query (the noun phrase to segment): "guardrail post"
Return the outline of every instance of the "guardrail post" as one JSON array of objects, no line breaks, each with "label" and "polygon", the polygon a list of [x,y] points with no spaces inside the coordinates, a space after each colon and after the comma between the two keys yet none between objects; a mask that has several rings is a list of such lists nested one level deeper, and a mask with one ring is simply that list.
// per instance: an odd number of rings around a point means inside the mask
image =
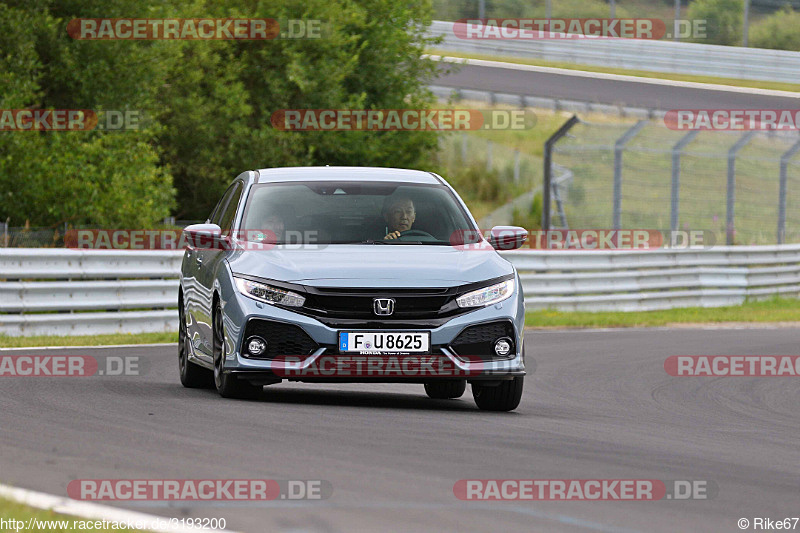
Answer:
[{"label": "guardrail post", "polygon": [[556,142],[566,135],[571,128],[581,120],[574,114],[570,119],[555,132],[544,144],[543,195],[542,229],[546,231],[550,228],[551,192],[552,172],[552,149]]},{"label": "guardrail post", "polygon": [[613,194],[613,229],[619,230],[621,226],[621,199],[622,177],[622,152],[625,145],[647,124],[648,120],[640,120],[615,142],[614,155],[614,171]]},{"label": "guardrail post", "polygon": [[780,163],[779,207],[778,212],[777,244],[783,244],[785,239],[786,205],[787,181],[787,169],[789,161],[800,149],[800,141],[797,141],[794,145],[781,156]]},{"label": "guardrail post", "polygon": [[735,159],[738,152],[755,136],[756,132],[751,131],[744,134],[728,151],[727,186],[726,219],[726,245],[734,245],[735,193]]},{"label": "guardrail post", "polygon": [[697,136],[700,130],[695,130],[689,132],[684,136],[673,146],[672,153],[672,166],[671,170],[672,174],[671,187],[671,200],[670,227],[673,232],[678,230],[679,204],[680,178],[680,161],[681,153],[685,147]]}]

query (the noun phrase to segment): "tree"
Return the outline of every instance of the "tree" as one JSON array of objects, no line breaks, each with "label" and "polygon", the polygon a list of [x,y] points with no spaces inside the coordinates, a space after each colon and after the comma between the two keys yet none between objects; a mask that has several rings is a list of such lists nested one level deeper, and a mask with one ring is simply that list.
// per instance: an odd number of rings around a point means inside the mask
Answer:
[{"label": "tree", "polygon": [[[97,131],[0,131],[0,217],[34,225],[53,225],[66,222],[114,227],[147,227],[168,215],[174,203],[170,176],[160,165],[154,136],[157,126],[136,131],[105,132]],[[147,88],[157,84],[160,69],[169,68],[157,44],[143,51],[127,50],[121,44],[74,42],[65,33],[66,21],[60,16],[70,14],[68,2],[51,5],[45,1],[0,5],[0,70],[4,73],[0,95],[0,109],[38,108],[43,109],[144,109],[155,101],[155,91]],[[122,13],[138,4],[116,2]]]},{"label": "tree", "polygon": [[709,44],[730,45],[741,45],[742,35],[743,13],[743,4],[741,0],[695,0],[689,5],[688,16],[689,20],[706,20],[706,38],[696,38],[695,41]]},{"label": "tree", "polygon": [[750,43],[753,47],[762,48],[800,51],[800,34],[797,30],[800,25],[800,12],[795,11],[790,7],[785,7],[755,24],[751,31]]}]

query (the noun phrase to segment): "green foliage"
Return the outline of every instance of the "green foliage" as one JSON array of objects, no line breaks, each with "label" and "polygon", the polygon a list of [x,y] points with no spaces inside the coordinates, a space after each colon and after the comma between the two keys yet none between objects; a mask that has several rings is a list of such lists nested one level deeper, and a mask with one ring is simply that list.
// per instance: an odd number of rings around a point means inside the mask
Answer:
[{"label": "green foliage", "polygon": [[[115,132],[86,131],[18,132],[0,132],[0,218],[10,217],[15,224],[54,225],[65,221],[75,224],[95,224],[107,227],[146,227],[168,215],[174,204],[171,177],[160,165],[154,128],[135,131]],[[126,50],[123,43],[75,42],[65,33],[67,3],[53,4],[42,1],[12,6],[0,4],[0,71],[4,72],[0,86],[0,109],[38,108],[71,109],[146,109],[156,101],[154,86],[169,68],[158,45]],[[120,13],[135,13],[137,2],[115,2]],[[89,16],[92,6],[84,5],[86,12],[75,14]],[[108,17],[118,14],[109,8]]]},{"label": "green foliage", "polygon": [[182,49],[181,67],[163,93],[164,100],[176,103],[164,119],[167,130],[164,136],[165,160],[171,167],[179,193],[179,217],[204,218],[210,212],[228,182],[245,169],[299,165],[365,165],[427,168],[438,143],[434,132],[283,132],[269,126],[273,112],[284,109],[353,109],[428,108],[435,101],[425,85],[435,75],[435,63],[420,57],[429,41],[422,34],[430,19],[430,6],[427,0],[400,3],[389,0],[363,0],[357,3],[344,0],[264,1],[253,7],[249,1],[204,4],[205,11],[219,17],[247,13],[247,17],[266,17],[278,19],[317,19],[324,22],[321,39],[277,39],[269,41],[218,42],[202,47],[189,41]]},{"label": "green foliage", "polygon": [[[429,108],[434,99],[426,87],[436,72],[435,62],[420,57],[431,41],[422,34],[431,18],[430,0],[286,0],[195,0],[191,2],[145,0],[11,0],[0,7],[0,108],[108,109],[141,111],[149,120],[143,129],[118,132],[0,132],[0,218],[11,217],[17,224],[48,225],[64,222],[110,226],[150,226],[171,213],[180,218],[205,219],[229,181],[244,170],[266,167],[321,164],[395,166],[427,169],[438,144],[436,132],[285,132],[271,128],[271,114],[282,109]],[[321,20],[322,38],[257,41],[83,41],[70,39],[65,30],[68,20],[81,17],[160,18],[234,17]]]},{"label": "green foliage", "polygon": [[456,190],[465,202],[491,202],[495,203],[504,199],[505,194],[504,181],[497,169],[487,170],[485,162],[477,162],[459,168],[454,172],[446,176],[447,180]]},{"label": "green foliage", "polygon": [[[506,18],[544,18],[546,13],[545,0],[486,0],[485,13],[487,17]],[[602,0],[560,0],[552,2],[551,13],[552,18],[608,18],[610,14],[610,8],[608,3]],[[453,20],[478,17],[478,0],[433,0],[434,11],[436,20]],[[616,7],[616,17],[622,18],[631,16],[628,11],[618,3]]]},{"label": "green foliage", "polygon": [[742,40],[743,10],[743,4],[741,0],[694,0],[689,6],[687,18],[691,20],[706,20],[706,37],[696,39],[697,42],[709,44],[730,45],[740,45]]},{"label": "green foliage", "polygon": [[542,226],[543,196],[541,192],[537,192],[534,196],[529,209],[527,212],[521,212],[515,209],[512,216],[512,225],[523,227],[529,230],[539,230]]},{"label": "green foliage", "polygon": [[800,51],[800,33],[798,29],[800,25],[800,12],[794,10],[790,7],[785,7],[753,25],[750,31],[750,46],[762,48]]}]

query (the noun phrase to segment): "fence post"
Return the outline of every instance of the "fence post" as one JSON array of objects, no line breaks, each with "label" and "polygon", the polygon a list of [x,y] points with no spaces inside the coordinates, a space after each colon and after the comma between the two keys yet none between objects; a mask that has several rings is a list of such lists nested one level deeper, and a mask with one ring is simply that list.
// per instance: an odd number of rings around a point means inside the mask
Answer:
[{"label": "fence post", "polygon": [[670,228],[673,232],[678,230],[679,204],[680,178],[680,161],[681,153],[685,147],[698,135],[699,130],[695,130],[689,132],[684,136],[673,146],[672,153],[672,161],[671,200],[670,223]]},{"label": "fence post", "polygon": [[3,247],[8,247],[9,240],[8,235],[8,223],[10,219],[5,220],[7,221],[2,222],[3,230]]},{"label": "fence post", "polygon": [[777,239],[777,244],[783,244],[785,239],[786,205],[787,181],[787,169],[789,161],[800,149],[800,141],[798,141],[782,155],[780,161],[780,175],[779,198],[778,218]]},{"label": "fence post", "polygon": [[735,159],[737,154],[755,135],[756,131],[751,131],[744,134],[728,151],[727,186],[726,217],[726,245],[733,245],[734,241],[735,199]]},{"label": "fence post", "polygon": [[520,151],[515,149],[514,154],[514,165],[513,178],[515,184],[519,183],[520,177]]},{"label": "fence post", "polygon": [[647,124],[648,120],[640,120],[634,126],[629,129],[615,142],[614,153],[614,170],[613,193],[613,229],[619,230],[621,226],[621,199],[622,177],[622,152],[625,145]]},{"label": "fence post", "polygon": [[570,119],[555,132],[551,137],[546,140],[544,145],[543,192],[542,230],[548,231],[550,224],[551,192],[552,172],[552,151],[553,147],[574,125],[580,121],[575,114]]}]

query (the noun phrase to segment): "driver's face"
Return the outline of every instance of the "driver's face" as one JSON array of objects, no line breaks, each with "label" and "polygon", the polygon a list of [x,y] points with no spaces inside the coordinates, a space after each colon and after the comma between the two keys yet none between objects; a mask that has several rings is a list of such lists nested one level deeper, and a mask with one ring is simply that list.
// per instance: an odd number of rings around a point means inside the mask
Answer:
[{"label": "driver's face", "polygon": [[390,232],[397,231],[405,231],[410,230],[415,220],[415,208],[412,200],[401,200],[391,205],[385,216]]}]

